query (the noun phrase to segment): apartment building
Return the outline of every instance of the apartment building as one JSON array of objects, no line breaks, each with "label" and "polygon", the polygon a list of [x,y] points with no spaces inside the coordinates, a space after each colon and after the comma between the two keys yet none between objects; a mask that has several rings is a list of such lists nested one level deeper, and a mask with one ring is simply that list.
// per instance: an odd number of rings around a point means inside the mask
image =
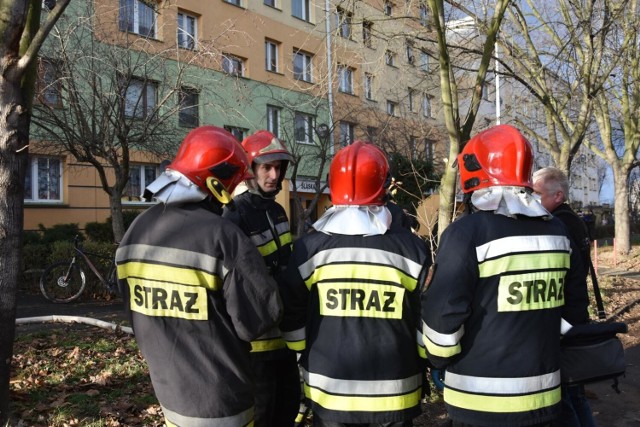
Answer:
[{"label": "apartment building", "polygon": [[[167,165],[186,132],[205,123],[226,128],[240,140],[259,129],[267,129],[279,136],[300,159],[295,178],[296,188],[288,178],[278,199],[295,223],[296,197],[305,209],[318,197],[332,152],[356,139],[372,140],[390,152],[433,158],[444,140],[437,113],[437,84],[431,64],[434,48],[427,43],[428,15],[425,3],[417,1],[216,0],[205,2],[194,0],[165,1],[145,0],[73,1],[41,53],[38,88],[30,146],[30,167],[25,198],[25,230],[61,223],[78,223],[82,229],[87,222],[106,220],[113,204],[103,186],[115,183],[120,165],[108,160],[110,155],[130,157],[129,181],[120,200],[124,209],[144,209],[149,205],[139,198],[143,190]],[[66,145],[70,141],[105,146],[102,174],[91,161],[91,157]],[[325,189],[310,219],[316,219],[330,203]]]}]

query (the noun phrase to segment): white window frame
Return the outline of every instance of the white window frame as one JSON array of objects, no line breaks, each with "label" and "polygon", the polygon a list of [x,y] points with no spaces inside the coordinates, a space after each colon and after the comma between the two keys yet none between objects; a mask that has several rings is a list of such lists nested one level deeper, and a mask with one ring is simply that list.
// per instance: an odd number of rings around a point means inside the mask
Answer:
[{"label": "white window frame", "polygon": [[373,74],[365,73],[364,84],[364,92],[365,98],[369,100],[373,100],[373,90],[374,78]]},{"label": "white window frame", "polygon": [[395,67],[395,53],[389,50],[388,49],[385,53],[385,64],[389,66]]},{"label": "white window frame", "polygon": [[40,58],[39,63],[37,89],[38,93],[37,95],[40,102],[51,107],[62,107],[62,85],[60,77],[61,71],[59,62],[46,58]]},{"label": "white window frame", "polygon": [[[301,80],[310,83],[313,81],[313,76],[312,55],[301,50],[294,50],[293,61],[293,77],[297,80]],[[299,71],[296,71],[296,63],[298,59],[301,59],[302,63]]]},{"label": "white window frame", "polygon": [[362,26],[363,24],[363,43],[366,47],[371,48],[373,48],[373,22],[365,20],[364,20]]},{"label": "white window frame", "polygon": [[232,126],[226,125],[225,124],[224,129],[231,133],[239,142],[243,141],[244,139],[248,134],[248,129],[236,126]]},{"label": "white window frame", "polygon": [[265,70],[272,72],[279,72],[279,43],[272,40],[267,39],[265,42]]},{"label": "white window frame", "polygon": [[352,28],[353,14],[339,7],[336,10],[338,33],[339,36],[347,39],[351,39],[352,35]]},{"label": "white window frame", "polygon": [[342,147],[352,144],[354,141],[355,130],[355,126],[352,122],[341,121],[339,127],[340,125],[340,143]]},{"label": "white window frame", "polygon": [[430,161],[434,161],[435,147],[436,142],[432,140],[426,139],[424,140],[425,146],[425,159]]},{"label": "white window frame", "polygon": [[422,2],[419,6],[419,21],[422,26],[427,26],[428,18],[428,14],[427,5],[423,3]]},{"label": "white window frame", "polygon": [[396,116],[397,112],[397,103],[393,101],[387,100],[386,110],[387,112],[390,116]]},{"label": "white window frame", "polygon": [[[157,18],[158,14],[155,9],[151,7],[148,3],[142,0],[119,0],[119,29],[122,31],[126,31],[143,36],[144,37],[155,38],[157,33]],[[146,34],[141,31],[141,14],[142,14],[149,10],[152,12],[152,19],[151,26]]]},{"label": "white window frame", "polygon": [[423,95],[423,99],[422,104],[423,116],[426,118],[432,118],[434,117],[433,112],[433,97],[426,93],[424,94]]},{"label": "white window frame", "polygon": [[242,7],[242,0],[223,0],[227,3],[240,7]]},{"label": "white window frame", "polygon": [[425,72],[429,72],[430,70],[430,58],[427,52],[426,52],[422,50],[420,52],[420,69]]},{"label": "white window frame", "polygon": [[154,81],[136,78],[132,78],[125,89],[124,100],[124,106],[123,111],[125,117],[130,118],[147,119],[154,111],[157,105],[158,83]]},{"label": "white window frame", "polygon": [[292,0],[292,16],[307,22],[310,22],[310,0]]},{"label": "white window frame", "polygon": [[[196,89],[188,87],[181,87],[179,93],[179,100],[180,108],[178,116],[179,126],[184,127],[189,127],[193,128],[199,126],[199,93]],[[185,101],[192,100],[196,101],[188,104]]]},{"label": "white window frame", "polygon": [[353,85],[354,79],[353,80],[354,73],[354,69],[345,65],[338,65],[339,89],[340,92],[351,94],[354,94],[354,83]]},{"label": "white window frame", "polygon": [[393,3],[390,1],[386,1],[384,2],[383,11],[386,16],[393,16]]},{"label": "white window frame", "polygon": [[[26,174],[28,174],[25,179],[25,202],[59,204],[63,202],[63,176],[62,172],[63,160],[57,157],[43,156],[34,155],[29,157],[29,162]],[[39,185],[42,180],[47,186],[46,197],[40,197]],[[40,162],[43,162],[46,170],[46,174],[41,176],[39,168]],[[57,197],[52,198],[50,193],[57,193]],[[27,198],[28,193],[31,193],[31,197]],[[58,163],[53,165],[50,163]],[[54,190],[53,186],[57,187]]]},{"label": "white window frame", "polygon": [[227,74],[238,77],[244,77],[245,68],[244,59],[231,54],[223,53],[222,58],[222,70]]},{"label": "white window frame", "polygon": [[[142,196],[146,187],[154,181],[159,175],[159,165],[155,164],[130,164],[130,173],[129,180],[123,194],[122,200],[124,204],[138,203],[154,204],[156,201],[146,201]],[[130,194],[134,185],[133,181],[135,171],[137,171],[140,183],[135,183],[139,186],[140,194]],[[155,176],[151,177],[146,177],[146,170],[153,170]]]},{"label": "white window frame", "polygon": [[181,11],[179,11],[177,15],[177,42],[179,47],[190,50],[195,50],[197,46],[197,16]]},{"label": "white window frame", "polygon": [[[295,112],[294,119],[294,135],[297,143],[304,144],[314,144],[313,135],[315,127],[315,117],[309,114],[301,112]],[[299,133],[299,124],[302,124],[303,133]]]},{"label": "white window frame", "polygon": [[282,108],[270,105],[267,105],[267,130],[276,136],[276,137],[280,137],[281,131],[281,124]]}]

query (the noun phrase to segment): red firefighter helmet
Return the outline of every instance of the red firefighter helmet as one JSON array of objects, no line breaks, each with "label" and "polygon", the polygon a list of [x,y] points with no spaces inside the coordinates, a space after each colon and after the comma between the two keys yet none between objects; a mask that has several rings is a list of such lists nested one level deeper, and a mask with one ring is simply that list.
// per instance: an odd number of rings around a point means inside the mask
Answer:
[{"label": "red firefighter helmet", "polygon": [[249,161],[252,166],[253,163],[260,164],[281,160],[281,171],[279,180],[281,183],[285,176],[287,168],[290,162],[293,162],[293,157],[282,142],[274,135],[270,132],[266,130],[260,130],[242,140],[242,145],[248,155]]},{"label": "red firefighter helmet", "polygon": [[385,155],[380,149],[372,144],[361,141],[355,141],[354,143],[340,150],[335,156],[331,163],[329,175],[329,185],[332,202],[336,205],[385,205],[386,190],[384,186],[389,170],[389,165]]},{"label": "red firefighter helmet", "polygon": [[252,177],[250,165],[247,155],[240,144],[234,136],[224,129],[213,126],[202,126],[191,131],[185,138],[181,144],[174,160],[167,168],[178,171],[184,175],[208,194],[213,192],[207,184],[207,178],[212,177],[219,181],[227,192],[231,193],[239,183],[246,179]]},{"label": "red firefighter helmet", "polygon": [[468,141],[458,158],[458,164],[460,168],[460,179],[463,192],[467,193],[491,186],[515,186],[533,188],[532,177],[533,156],[531,145],[518,129],[508,125],[498,125],[481,132]]}]

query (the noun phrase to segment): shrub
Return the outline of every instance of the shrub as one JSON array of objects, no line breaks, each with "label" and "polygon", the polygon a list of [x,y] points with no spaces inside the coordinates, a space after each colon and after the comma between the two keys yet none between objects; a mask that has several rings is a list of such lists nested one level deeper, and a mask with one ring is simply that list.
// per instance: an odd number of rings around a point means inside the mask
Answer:
[{"label": "shrub", "polygon": [[88,222],[85,227],[85,233],[90,241],[99,242],[113,242],[113,236],[112,227],[110,222]]},{"label": "shrub", "polygon": [[58,224],[54,225],[50,228],[46,228],[41,224],[39,224],[40,231],[42,232],[42,242],[48,245],[58,241],[67,241],[72,242],[75,235],[80,235],[81,240],[83,237],[77,223],[70,223],[68,224]]}]

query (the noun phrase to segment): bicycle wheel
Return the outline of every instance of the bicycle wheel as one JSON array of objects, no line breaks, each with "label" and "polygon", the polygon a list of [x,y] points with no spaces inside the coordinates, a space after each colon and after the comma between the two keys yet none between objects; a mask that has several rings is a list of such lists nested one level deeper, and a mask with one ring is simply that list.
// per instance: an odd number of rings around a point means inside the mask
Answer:
[{"label": "bicycle wheel", "polygon": [[55,303],[67,303],[75,300],[83,293],[86,283],[86,279],[83,271],[76,263],[70,269],[70,264],[67,260],[53,264],[46,268],[41,277],[40,282],[40,289],[45,298]]}]

